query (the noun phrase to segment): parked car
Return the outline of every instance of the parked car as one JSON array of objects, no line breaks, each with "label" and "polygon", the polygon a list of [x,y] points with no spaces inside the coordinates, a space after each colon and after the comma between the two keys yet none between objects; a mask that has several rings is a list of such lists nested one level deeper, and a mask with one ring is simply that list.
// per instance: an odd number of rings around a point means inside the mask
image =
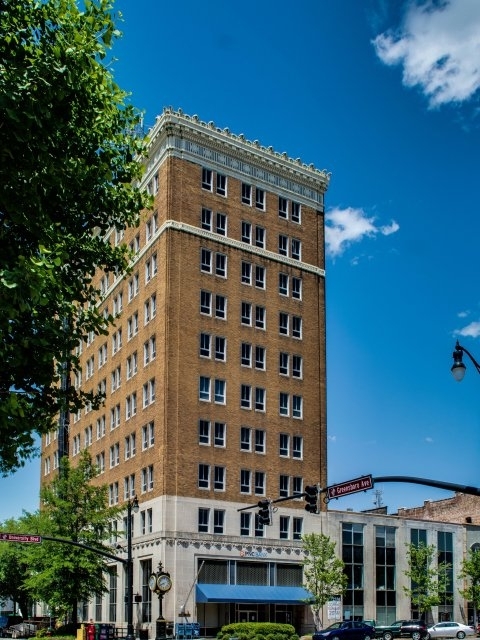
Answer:
[{"label": "parked car", "polygon": [[408,622],[405,620],[398,620],[388,625],[381,625],[375,626],[376,637],[381,638],[385,640],[391,640],[400,636],[400,629],[403,623]]},{"label": "parked car", "polygon": [[335,623],[324,629],[314,632],[312,640],[373,640],[375,637],[375,628],[362,622],[354,621],[345,621]]},{"label": "parked car", "polygon": [[412,620],[404,621],[400,628],[399,637],[409,637],[413,640],[428,640],[430,636],[426,622],[422,620]]},{"label": "parked car", "polygon": [[431,638],[451,638],[455,637],[461,640],[467,636],[472,636],[476,635],[475,630],[471,627],[461,623],[450,621],[443,622],[439,622],[428,629]]},{"label": "parked car", "polygon": [[8,615],[0,616],[0,637],[4,637],[10,635],[9,630],[12,625],[22,622],[23,618],[20,616],[11,614],[13,615]]}]

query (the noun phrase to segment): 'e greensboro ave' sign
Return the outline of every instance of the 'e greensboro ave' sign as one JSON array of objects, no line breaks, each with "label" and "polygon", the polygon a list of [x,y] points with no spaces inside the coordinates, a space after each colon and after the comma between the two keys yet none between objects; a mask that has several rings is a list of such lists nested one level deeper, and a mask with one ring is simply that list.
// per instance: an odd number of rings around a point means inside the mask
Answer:
[{"label": "'e greensboro ave' sign", "polygon": [[12,542],[31,543],[42,543],[42,537],[38,535],[24,534],[5,533],[1,532],[0,535],[0,541]]},{"label": "'e greensboro ave' sign", "polygon": [[332,499],[336,498],[357,492],[369,490],[373,487],[373,480],[371,475],[365,476],[339,484],[330,486],[326,490],[328,499]]}]

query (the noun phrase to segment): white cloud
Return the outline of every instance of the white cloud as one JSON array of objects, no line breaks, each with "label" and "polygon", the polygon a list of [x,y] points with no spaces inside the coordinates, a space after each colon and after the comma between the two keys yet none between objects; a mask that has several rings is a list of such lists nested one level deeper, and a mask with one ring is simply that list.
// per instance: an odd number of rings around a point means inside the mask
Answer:
[{"label": "white cloud", "polygon": [[335,440],[337,439],[335,435],[328,435],[327,438],[329,441],[333,442],[337,441]]},{"label": "white cloud", "polygon": [[347,246],[353,243],[358,242],[366,237],[372,237],[379,233],[383,235],[389,235],[398,231],[399,226],[394,220],[389,226],[377,226],[373,217],[368,218],[363,210],[350,207],[343,209],[337,207],[328,211],[325,216],[325,238],[327,254],[333,257],[341,255]]},{"label": "white cloud", "polygon": [[461,336],[466,337],[464,336],[476,338],[480,336],[480,321],[474,321],[469,324],[463,328],[458,330],[454,331],[454,335]]},{"label": "white cloud", "polygon": [[430,444],[434,442],[434,439],[431,437],[426,437],[425,439],[425,443],[426,442]]},{"label": "white cloud", "polygon": [[460,318],[464,318],[468,317],[469,313],[469,311],[461,311],[456,315]]},{"label": "white cloud", "polygon": [[417,0],[410,4],[402,25],[396,32],[386,32],[377,36],[373,42],[377,54],[381,61],[387,65],[403,65],[403,82],[407,87],[419,86],[428,98],[431,108],[444,104],[466,101],[474,95],[480,87],[480,0],[446,0],[439,2],[428,0],[421,2]]}]

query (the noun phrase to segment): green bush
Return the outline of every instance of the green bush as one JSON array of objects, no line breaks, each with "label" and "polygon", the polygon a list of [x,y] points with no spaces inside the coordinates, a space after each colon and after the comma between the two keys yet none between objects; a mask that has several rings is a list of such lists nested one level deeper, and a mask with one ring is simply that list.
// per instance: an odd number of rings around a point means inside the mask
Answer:
[{"label": "green bush", "polygon": [[217,640],[230,640],[230,638],[235,638],[239,640],[298,640],[298,637],[293,626],[289,624],[285,624],[264,622],[249,622],[247,623],[235,623],[223,626],[217,635]]}]

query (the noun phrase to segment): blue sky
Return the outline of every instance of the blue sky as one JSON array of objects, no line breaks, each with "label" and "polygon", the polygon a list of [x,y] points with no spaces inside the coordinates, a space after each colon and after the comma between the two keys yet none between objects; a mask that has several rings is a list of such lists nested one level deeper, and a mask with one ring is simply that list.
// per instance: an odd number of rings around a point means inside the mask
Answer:
[{"label": "blue sky", "polygon": [[[326,200],[327,242],[327,361],[329,485],[367,474],[412,476],[479,486],[480,426],[480,378],[466,359],[467,373],[463,383],[455,383],[449,372],[456,338],[480,360],[479,221],[480,151],[480,1],[474,0],[407,2],[384,0],[245,0],[241,3],[219,1],[170,3],[159,0],[117,0],[114,7],[123,13],[123,38],[115,45],[113,69],[119,85],[130,92],[132,104],[145,111],[145,125],[151,125],[166,105],[228,129],[332,173]],[[1,480],[0,521],[38,506],[38,461],[17,476]],[[376,484],[389,511],[452,495],[444,491],[414,484]],[[331,502],[333,509],[372,508],[375,494],[371,491]]]}]

